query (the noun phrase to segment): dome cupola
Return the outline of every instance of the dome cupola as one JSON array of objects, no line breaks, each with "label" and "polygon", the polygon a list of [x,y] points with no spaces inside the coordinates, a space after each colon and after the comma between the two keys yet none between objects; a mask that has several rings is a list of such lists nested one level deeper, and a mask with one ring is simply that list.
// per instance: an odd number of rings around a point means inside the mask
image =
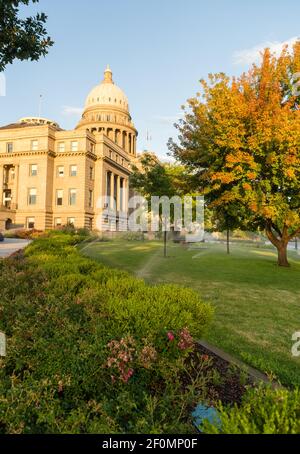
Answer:
[{"label": "dome cupola", "polygon": [[136,138],[138,134],[132,121],[129,109],[128,99],[124,92],[113,82],[113,74],[108,64],[102,82],[93,88],[86,99],[84,111],[81,119],[76,129],[84,129],[94,133],[102,133],[130,154],[135,155],[136,151]]},{"label": "dome cupola", "polygon": [[110,106],[114,108],[118,108],[126,111],[127,112],[129,111],[128,100],[126,96],[122,90],[114,83],[112,76],[112,72],[108,64],[104,74],[104,78],[102,82],[98,85],[94,87],[87,97],[85,105],[85,109],[92,107],[101,106]]}]

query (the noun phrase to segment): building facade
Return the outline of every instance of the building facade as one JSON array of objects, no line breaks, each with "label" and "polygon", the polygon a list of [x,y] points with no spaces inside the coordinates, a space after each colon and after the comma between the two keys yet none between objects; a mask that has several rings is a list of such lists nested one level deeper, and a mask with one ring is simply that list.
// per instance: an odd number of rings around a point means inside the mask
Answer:
[{"label": "building facade", "polygon": [[129,181],[131,162],[135,159],[137,132],[130,116],[127,98],[121,89],[114,84],[111,70],[107,66],[103,81],[92,90],[87,98],[82,118],[74,130],[68,131],[61,129],[57,123],[41,118],[24,118],[17,122],[0,128],[0,229],[19,228],[51,229],[69,224],[79,227],[102,230],[125,229],[128,209]]}]

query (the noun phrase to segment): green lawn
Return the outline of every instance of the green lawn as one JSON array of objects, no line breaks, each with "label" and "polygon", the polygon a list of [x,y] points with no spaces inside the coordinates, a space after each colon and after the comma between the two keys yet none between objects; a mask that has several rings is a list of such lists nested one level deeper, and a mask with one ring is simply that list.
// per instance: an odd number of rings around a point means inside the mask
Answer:
[{"label": "green lawn", "polygon": [[207,336],[207,340],[264,372],[272,373],[285,384],[300,384],[300,360],[291,356],[292,334],[296,331],[300,331],[300,257],[294,252],[290,252],[291,269],[279,268],[276,264],[276,252],[271,248],[246,245],[232,245],[232,254],[227,256],[224,245],[204,244],[193,250],[180,245],[169,244],[169,258],[162,258],[162,244],[158,242],[139,242],[119,240],[114,241],[95,243],[85,248],[82,253],[113,267],[119,267],[133,273],[151,283],[170,282],[193,288],[198,291],[204,299],[211,302],[215,308],[214,322]]}]

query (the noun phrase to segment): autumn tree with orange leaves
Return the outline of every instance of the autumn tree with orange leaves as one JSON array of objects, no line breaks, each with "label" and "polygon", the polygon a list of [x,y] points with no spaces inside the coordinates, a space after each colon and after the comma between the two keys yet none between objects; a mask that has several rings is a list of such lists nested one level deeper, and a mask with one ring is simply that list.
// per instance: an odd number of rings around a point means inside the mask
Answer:
[{"label": "autumn tree with orange leaves", "polygon": [[287,243],[300,233],[300,109],[300,97],[295,89],[295,74],[300,72],[300,42],[297,42],[291,53],[285,46],[279,58],[272,54],[268,48],[263,52],[261,65],[253,65],[249,71],[238,78],[230,78],[223,74],[210,75],[208,81],[201,80],[202,91],[195,98],[188,100],[184,118],[176,126],[179,132],[178,144],[170,139],[169,147],[174,156],[197,175],[197,184],[205,195],[208,206],[212,208],[232,206],[243,223],[265,230],[267,237],[278,250],[278,265],[289,266],[287,255]]}]

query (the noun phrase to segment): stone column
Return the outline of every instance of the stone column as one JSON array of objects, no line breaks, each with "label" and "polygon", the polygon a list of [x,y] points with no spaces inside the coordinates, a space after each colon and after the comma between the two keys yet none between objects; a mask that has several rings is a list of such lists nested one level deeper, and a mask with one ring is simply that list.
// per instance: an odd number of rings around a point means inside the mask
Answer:
[{"label": "stone column", "polygon": [[123,183],[123,210],[127,215],[128,211],[128,195],[127,188],[128,180],[124,178]]},{"label": "stone column", "polygon": [[117,195],[116,200],[117,198],[116,205],[117,211],[120,211],[120,200],[121,194],[120,181],[120,177],[118,174],[117,179]]},{"label": "stone column", "polygon": [[0,208],[2,207],[3,203],[3,185],[4,177],[3,179],[4,175],[4,169],[3,165],[0,165]]},{"label": "stone column", "polygon": [[19,187],[19,165],[16,165],[15,168],[15,173],[14,190],[14,201],[15,209],[18,209],[18,205]]},{"label": "stone column", "polygon": [[111,175],[110,184],[110,208],[113,209],[114,209],[114,175],[112,171],[110,174]]}]

